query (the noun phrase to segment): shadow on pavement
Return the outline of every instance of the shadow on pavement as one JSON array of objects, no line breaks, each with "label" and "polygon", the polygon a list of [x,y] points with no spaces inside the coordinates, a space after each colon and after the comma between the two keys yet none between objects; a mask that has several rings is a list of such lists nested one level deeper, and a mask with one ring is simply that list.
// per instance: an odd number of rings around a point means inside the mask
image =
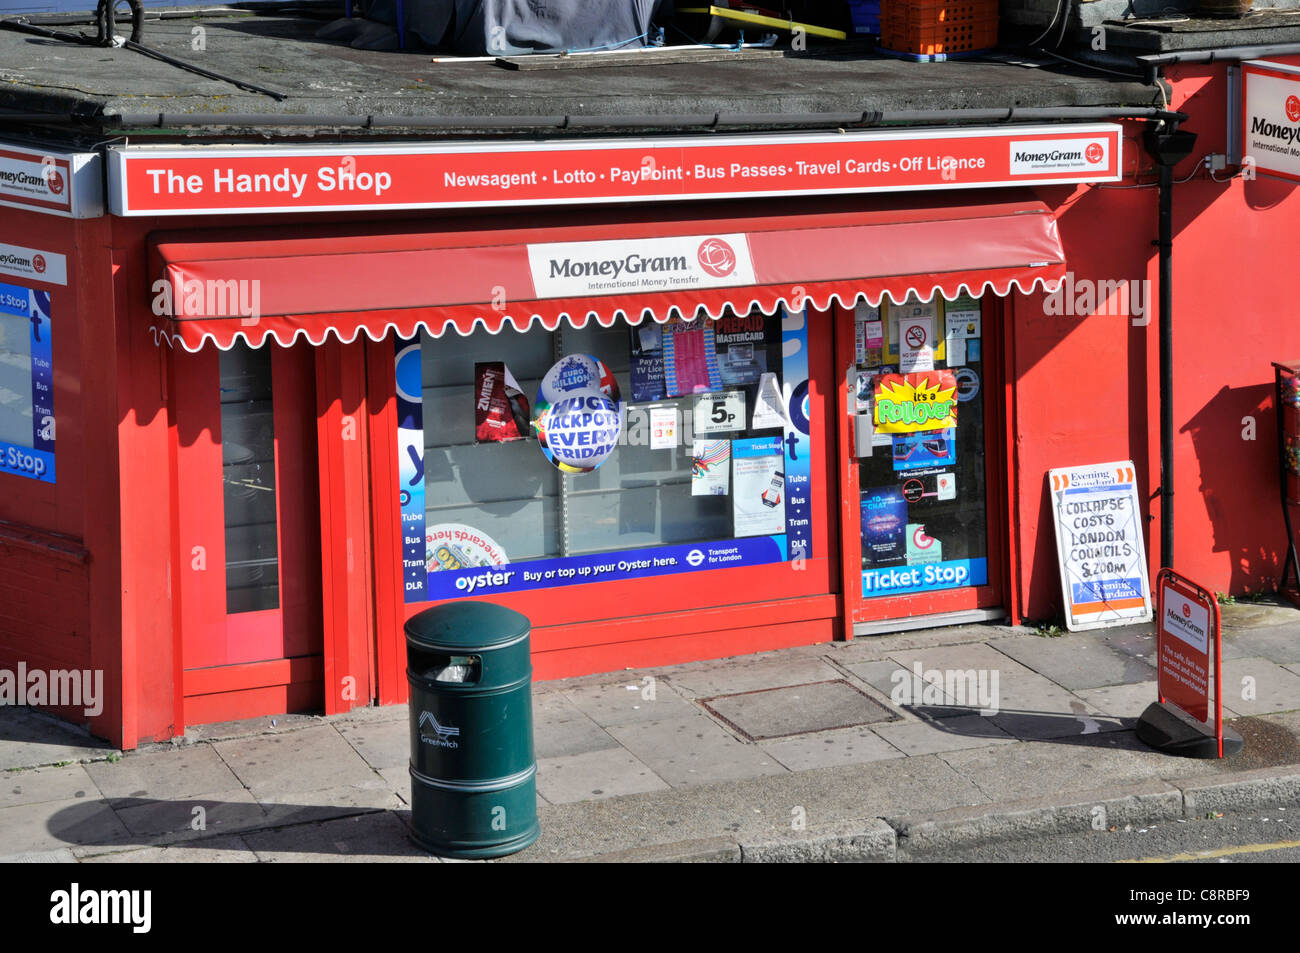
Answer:
[{"label": "shadow on pavement", "polygon": [[[329,855],[342,858],[351,855],[427,858],[433,856],[411,843],[406,835],[410,810],[329,807],[306,804],[259,804],[210,798],[187,798],[171,800],[142,797],[126,797],[87,802],[63,808],[46,821],[47,832],[72,847],[100,847],[127,850],[154,847],[184,847],[241,852],[252,850],[274,853]],[[202,818],[205,828],[192,829],[197,818]],[[115,814],[117,823],[105,813],[110,810]]]}]

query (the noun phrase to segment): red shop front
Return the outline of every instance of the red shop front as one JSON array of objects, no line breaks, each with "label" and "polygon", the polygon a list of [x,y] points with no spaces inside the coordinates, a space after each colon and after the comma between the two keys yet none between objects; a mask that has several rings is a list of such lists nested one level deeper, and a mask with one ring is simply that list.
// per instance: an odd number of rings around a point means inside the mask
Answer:
[{"label": "red shop front", "polygon": [[[325,147],[110,149],[107,160],[111,215],[66,219],[14,211],[35,246],[69,258],[75,274],[68,287],[23,284],[54,310],[54,364],[79,368],[63,431],[53,535],[79,522],[121,560],[82,560],[87,600],[121,621],[87,623],[117,690],[95,730],[128,746],[206,722],[301,710],[337,711],[406,699],[403,621],[440,600],[478,597],[511,606],[532,619],[535,677],[545,679],[732,655],[945,622],[1019,616],[1011,444],[1013,301],[1057,287],[1067,270],[1055,212],[1031,187],[1121,178],[1124,127],[1100,125],[946,132],[605,145],[352,148],[347,156]],[[812,188],[803,172],[765,184],[736,176],[697,185],[648,176],[626,189],[613,183],[614,151],[643,169],[725,168],[737,157],[771,171],[794,149],[848,169],[917,155],[915,172],[871,186]],[[1014,144],[1074,138],[1080,168],[1017,170]],[[537,183],[539,168],[610,168],[595,182]],[[102,487],[83,484],[96,447],[118,461]],[[340,169],[373,191],[367,199],[339,193]],[[460,201],[427,197],[471,176]],[[116,416],[95,405],[113,393]]]}]

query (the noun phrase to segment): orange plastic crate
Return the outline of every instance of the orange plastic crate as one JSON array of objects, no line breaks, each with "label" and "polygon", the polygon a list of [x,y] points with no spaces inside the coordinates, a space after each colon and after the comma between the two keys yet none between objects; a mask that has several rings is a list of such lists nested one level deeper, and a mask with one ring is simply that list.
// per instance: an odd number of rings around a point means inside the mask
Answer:
[{"label": "orange plastic crate", "polygon": [[881,45],[892,51],[924,55],[949,54],[992,48],[997,43],[998,0],[882,0],[881,17]]}]

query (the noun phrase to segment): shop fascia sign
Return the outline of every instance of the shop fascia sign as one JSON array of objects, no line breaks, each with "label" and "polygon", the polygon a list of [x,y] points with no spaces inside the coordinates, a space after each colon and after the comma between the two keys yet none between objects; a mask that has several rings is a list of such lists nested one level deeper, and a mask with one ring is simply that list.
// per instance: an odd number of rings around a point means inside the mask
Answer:
[{"label": "shop fascia sign", "polygon": [[[1239,81],[1242,87],[1240,127],[1241,133],[1240,154],[1231,157],[1240,164],[1246,156],[1253,162],[1256,172],[1300,181],[1300,66],[1268,61],[1249,61],[1242,64]],[[1236,125],[1230,121],[1229,129]]]},{"label": "shop fascia sign", "polygon": [[69,153],[38,149],[0,141],[0,205],[71,218],[91,218],[103,215],[103,190],[99,155],[91,153]]},{"label": "shop fascia sign", "polygon": [[850,132],[841,134],[716,136],[512,143],[219,146],[115,146],[108,149],[110,209],[116,215],[181,215],[582,204],[615,202],[889,192],[1117,181],[1122,178],[1122,130],[1118,124],[1061,125]]}]

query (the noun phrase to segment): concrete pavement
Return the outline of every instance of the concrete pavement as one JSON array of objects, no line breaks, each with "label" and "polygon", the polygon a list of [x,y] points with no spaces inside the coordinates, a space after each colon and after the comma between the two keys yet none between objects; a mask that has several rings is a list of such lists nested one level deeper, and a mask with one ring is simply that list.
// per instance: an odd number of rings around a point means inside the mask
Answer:
[{"label": "concrete pavement", "polygon": [[[1186,760],[1157,754],[1135,739],[1133,721],[1155,697],[1153,629],[1137,626],[1052,637],[1031,629],[988,625],[921,631],[721,660],[540,683],[533,687],[541,839],[507,861],[747,861],[924,859],[927,851],[994,838],[1135,826],[1263,805],[1300,805],[1300,612],[1280,605],[1242,604],[1224,606],[1225,716],[1247,740],[1243,756],[1226,762]],[[406,705],[329,716],[289,716],[194,728],[182,739],[121,754],[40,713],[11,708],[0,711],[0,859],[74,862],[435,861],[405,839],[409,790]]]}]

